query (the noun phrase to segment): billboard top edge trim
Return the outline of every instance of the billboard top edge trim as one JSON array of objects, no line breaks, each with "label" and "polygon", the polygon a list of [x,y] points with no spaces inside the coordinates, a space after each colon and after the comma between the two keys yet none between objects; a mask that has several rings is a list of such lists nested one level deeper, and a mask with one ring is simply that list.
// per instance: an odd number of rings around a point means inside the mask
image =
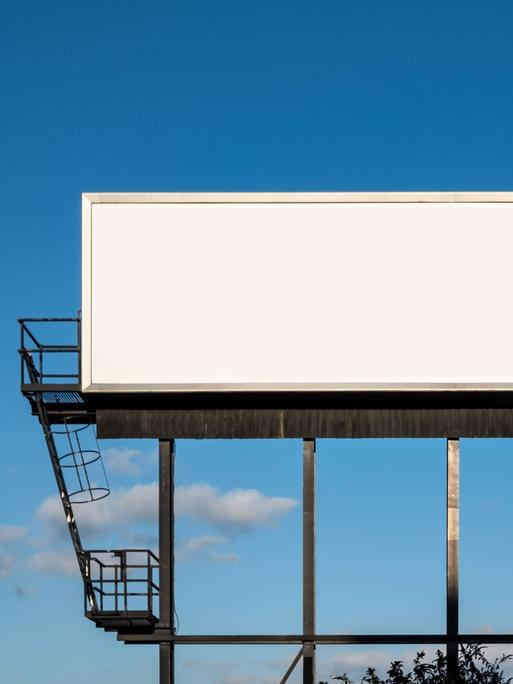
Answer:
[{"label": "billboard top edge trim", "polygon": [[502,192],[314,192],[295,192],[229,193],[210,193],[206,192],[172,193],[82,193],[83,204],[143,204],[204,203],[208,204],[223,203],[384,203],[448,203],[501,202],[508,203],[513,202],[513,190]]}]

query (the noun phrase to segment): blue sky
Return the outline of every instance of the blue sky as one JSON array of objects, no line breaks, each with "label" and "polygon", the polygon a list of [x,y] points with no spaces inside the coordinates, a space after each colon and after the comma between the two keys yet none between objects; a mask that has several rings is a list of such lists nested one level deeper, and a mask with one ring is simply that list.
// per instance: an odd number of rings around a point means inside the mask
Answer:
[{"label": "blue sky", "polygon": [[[156,649],[123,646],[82,619],[81,586],[64,555],[70,548],[52,511],[55,489],[40,429],[18,391],[17,316],[73,315],[80,306],[80,193],[94,191],[511,190],[513,186],[512,2],[300,1],[220,2],[20,2],[3,5],[0,26],[0,174],[3,289],[1,351],[2,373],[3,457],[0,461],[0,516],[1,678],[11,684],[120,681],[138,683],[157,677]],[[444,442],[434,441],[322,441],[318,447],[319,511],[318,631],[434,631],[444,629]],[[182,513],[178,519],[177,604],[181,631],[298,631],[300,627],[300,536],[301,448],[299,442],[184,442],[178,444],[177,482],[182,488]],[[462,442],[461,618],[463,631],[512,631],[510,592],[512,552],[508,542],[513,518],[510,490],[512,444],[507,440]],[[152,484],[156,480],[154,443],[102,444],[114,492],[101,517],[82,512],[86,544],[120,543],[152,536]],[[220,684],[278,681],[295,653],[293,648],[184,648],[176,650],[181,683]],[[320,676],[346,669],[358,673],[366,663],[384,665],[390,657],[413,649],[319,648]],[[199,512],[194,506],[199,494],[210,503]],[[132,512],[141,500],[145,512],[138,517]]]}]

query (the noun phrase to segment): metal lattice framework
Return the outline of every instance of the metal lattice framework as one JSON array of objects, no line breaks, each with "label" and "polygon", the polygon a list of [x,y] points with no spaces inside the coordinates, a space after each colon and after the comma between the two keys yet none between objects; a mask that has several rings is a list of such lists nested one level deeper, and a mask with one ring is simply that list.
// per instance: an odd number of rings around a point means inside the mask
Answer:
[{"label": "metal lattice framework", "polygon": [[[159,644],[160,653],[160,683],[174,683],[174,644],[296,644],[301,647],[279,684],[285,683],[299,662],[303,663],[303,684],[314,684],[316,645],[339,644],[447,644],[449,677],[457,673],[458,644],[479,643],[513,643],[513,634],[460,634],[458,616],[459,478],[460,437],[513,437],[513,396],[498,391],[492,395],[430,393],[429,397],[407,394],[323,396],[235,396],[223,395],[163,397],[82,394],[80,388],[80,319],[21,319],[21,388],[42,428],[85,589],[85,616],[127,644]],[[446,631],[441,634],[317,634],[315,577],[316,439],[320,437],[444,437],[447,443],[446,556]],[[174,603],[174,470],[177,437],[216,438],[300,437],[303,441],[303,630],[301,634],[205,635],[176,634]],[[100,438],[152,437],[159,440],[159,557],[147,550],[84,551],[75,518],[54,435],[63,424],[70,435],[76,425],[96,423]],[[76,345],[42,344],[29,327],[40,322],[76,325]],[[72,355],[74,370],[46,372],[46,354]],[[82,454],[82,466],[88,466]]]}]

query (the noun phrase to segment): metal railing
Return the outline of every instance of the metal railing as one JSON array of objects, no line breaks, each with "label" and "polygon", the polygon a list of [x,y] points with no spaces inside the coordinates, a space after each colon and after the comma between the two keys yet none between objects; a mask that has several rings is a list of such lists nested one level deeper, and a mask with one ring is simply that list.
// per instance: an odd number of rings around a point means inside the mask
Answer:
[{"label": "metal railing", "polygon": [[[63,384],[80,384],[81,318],[24,318],[18,319],[20,326],[20,344],[19,353],[21,357],[21,385],[34,384],[33,379],[38,384],[58,383]],[[42,342],[39,330],[43,329],[44,324],[51,324],[58,334],[62,330],[62,326],[72,325],[76,327],[73,335],[76,341],[72,344],[58,344]],[[64,366],[62,371],[53,369],[47,370],[50,355],[63,355],[58,359]],[[70,355],[75,355],[74,359],[69,359]],[[36,334],[35,329],[39,329]]]},{"label": "metal railing", "polygon": [[[106,614],[129,615],[134,612],[145,613],[149,616],[154,615],[154,600],[159,594],[159,587],[157,583],[159,562],[158,557],[149,549],[124,549],[122,550],[90,550],[84,552],[88,586],[85,587],[85,613],[92,612],[99,616]],[[96,599],[96,607],[92,607],[88,593],[91,589]]]},{"label": "metal railing", "polygon": [[76,423],[74,417],[68,417],[64,416],[59,422],[52,425],[51,430],[57,449],[59,464],[63,471],[68,489],[68,494],[71,505],[97,501],[111,494],[108,480],[96,434],[95,426],[92,422]]}]

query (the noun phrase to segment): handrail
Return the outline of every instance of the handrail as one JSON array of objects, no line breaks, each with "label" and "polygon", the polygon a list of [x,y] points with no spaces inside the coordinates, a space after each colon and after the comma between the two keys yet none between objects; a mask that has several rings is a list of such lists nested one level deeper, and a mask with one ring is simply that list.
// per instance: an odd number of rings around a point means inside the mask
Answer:
[{"label": "handrail", "polygon": [[42,350],[46,352],[77,351],[77,345],[40,345],[35,348],[29,348],[23,347],[20,351],[27,353],[36,353]]},{"label": "handrail", "polygon": [[[41,346],[35,337],[31,332],[26,326],[23,322],[22,324],[22,331],[26,333],[35,344],[36,344],[37,348],[37,349],[33,351],[38,351],[41,347]],[[26,351],[30,351],[32,350],[28,350]],[[22,346],[23,348],[23,343]]]},{"label": "handrail", "polygon": [[[154,580],[153,573],[159,568],[159,560],[155,553],[149,549],[98,549],[85,551],[84,556],[87,569],[88,585],[97,598],[96,607],[92,609],[92,613],[98,616],[107,615],[113,612],[128,615],[133,611],[138,611],[141,599],[145,602],[147,617],[153,615],[153,597],[159,596],[159,587]],[[88,606],[88,598],[85,594],[85,610],[88,615],[91,610]],[[138,600],[136,605],[132,603],[132,599]]]},{"label": "handrail", "polygon": [[16,319],[18,323],[35,322],[78,322],[82,319],[79,317],[24,317]]},{"label": "handrail", "polygon": [[93,554],[97,553],[108,554],[135,553],[146,554],[150,556],[158,563],[159,559],[157,555],[150,549],[132,548],[125,548],[123,549],[88,549],[87,552],[89,554]]},{"label": "handrail", "polygon": [[[20,346],[18,350],[21,358],[21,381],[22,389],[26,384],[26,378],[29,363],[32,367],[32,372],[37,381],[36,385],[44,385],[47,381],[60,380],[62,384],[80,384],[80,368],[81,348],[80,331],[81,321],[80,317],[32,317],[28,318],[19,318],[18,322],[20,326]],[[44,343],[40,338],[39,334],[35,332],[32,324],[36,325],[41,323],[62,324],[74,324],[76,328],[76,344]],[[50,354],[76,354],[76,365],[72,362],[63,360],[63,372],[58,372],[53,369],[49,372],[45,372],[45,358]],[[70,364],[75,367],[69,368]]]}]

